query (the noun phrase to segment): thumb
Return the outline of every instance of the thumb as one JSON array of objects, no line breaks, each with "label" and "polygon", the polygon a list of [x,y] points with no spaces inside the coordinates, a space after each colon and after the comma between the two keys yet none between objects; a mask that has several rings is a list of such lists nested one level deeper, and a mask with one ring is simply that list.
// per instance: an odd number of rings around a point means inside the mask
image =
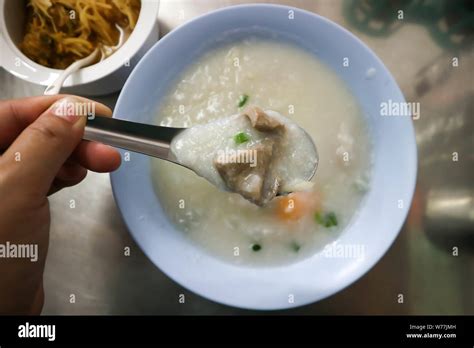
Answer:
[{"label": "thumb", "polygon": [[76,97],[68,96],[57,101],[24,130],[11,145],[2,157],[9,159],[10,178],[16,183],[18,188],[32,194],[46,196],[55,177],[60,168],[72,153],[75,148],[81,141],[87,119],[87,111],[95,108],[87,108],[87,102],[93,106],[94,102]]}]

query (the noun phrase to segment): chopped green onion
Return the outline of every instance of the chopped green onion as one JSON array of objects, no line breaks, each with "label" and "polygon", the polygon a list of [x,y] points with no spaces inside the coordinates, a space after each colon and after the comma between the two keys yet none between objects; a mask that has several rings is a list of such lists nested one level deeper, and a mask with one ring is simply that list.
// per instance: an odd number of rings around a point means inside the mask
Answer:
[{"label": "chopped green onion", "polygon": [[301,248],[301,247],[298,243],[294,242],[292,242],[291,247],[294,252],[298,252]]},{"label": "chopped green onion", "polygon": [[250,140],[250,136],[242,131],[234,136],[234,139],[237,144],[241,144],[246,142]]},{"label": "chopped green onion", "polygon": [[263,247],[259,244],[252,244],[252,246],[251,247],[254,252],[257,252],[261,250],[262,248]]},{"label": "chopped green onion", "polygon": [[322,216],[321,216],[320,212],[316,212],[314,216],[316,221],[317,222],[322,225],[324,225],[324,221]]},{"label": "chopped green onion", "polygon": [[334,212],[330,212],[323,215],[322,216],[320,212],[316,212],[315,215],[315,220],[321,225],[328,228],[330,227],[337,226],[338,222],[337,217]]},{"label": "chopped green onion", "polygon": [[240,108],[244,106],[248,100],[249,98],[249,96],[245,94],[244,94],[239,97],[238,106]]}]

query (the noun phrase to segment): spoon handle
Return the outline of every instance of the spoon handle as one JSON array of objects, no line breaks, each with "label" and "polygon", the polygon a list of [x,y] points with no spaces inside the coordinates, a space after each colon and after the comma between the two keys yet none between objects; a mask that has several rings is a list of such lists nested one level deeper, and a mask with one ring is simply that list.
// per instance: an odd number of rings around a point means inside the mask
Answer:
[{"label": "spoon handle", "polygon": [[93,118],[88,119],[84,134],[82,139],[93,141],[97,141],[109,145],[132,151],[175,162],[174,157],[170,151],[170,143],[175,136],[185,128],[176,128],[156,126],[100,116],[96,116]]}]

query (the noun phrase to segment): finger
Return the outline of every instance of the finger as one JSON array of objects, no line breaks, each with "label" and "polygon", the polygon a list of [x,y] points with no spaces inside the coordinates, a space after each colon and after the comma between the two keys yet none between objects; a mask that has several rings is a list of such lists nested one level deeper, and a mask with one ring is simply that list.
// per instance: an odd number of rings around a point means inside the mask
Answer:
[{"label": "finger", "polygon": [[65,181],[74,181],[79,180],[79,182],[83,179],[84,179],[87,174],[87,169],[83,167],[79,164],[75,162],[70,161],[66,161],[63,165],[59,170],[55,177],[55,179],[57,179]]},{"label": "finger", "polygon": [[5,152],[1,159],[4,164],[6,163],[7,171],[12,182],[17,184],[20,189],[35,195],[43,196],[47,194],[56,175],[62,166],[72,153],[81,140],[86,122],[87,114],[79,114],[87,109],[84,104],[95,104],[92,101],[70,96],[59,100],[55,103],[23,131],[13,143]]},{"label": "finger", "polygon": [[75,148],[72,158],[82,166],[90,170],[97,172],[108,172],[116,170],[120,166],[121,160],[121,155],[117,150],[110,146],[95,142],[83,141]]},{"label": "finger", "polygon": [[83,171],[84,175],[82,178],[78,177],[74,179],[68,180],[64,180],[57,178],[54,179],[49,191],[48,190],[48,195],[51,195],[59,191],[64,188],[77,185],[78,184],[83,181],[83,180],[87,175],[87,170]]},{"label": "finger", "polygon": [[47,109],[56,101],[62,98],[62,95],[56,95],[54,96],[46,96],[17,99],[0,101],[0,148],[7,148],[21,132],[25,128]]},{"label": "finger", "polygon": [[[67,97],[67,95],[56,95],[54,96],[43,96],[1,101],[0,102],[0,149],[6,149],[26,127],[33,122],[55,102],[60,99]],[[97,102],[95,104],[95,113],[105,116],[111,116],[113,111],[105,105]],[[75,97],[84,101],[88,101],[86,98]]]}]

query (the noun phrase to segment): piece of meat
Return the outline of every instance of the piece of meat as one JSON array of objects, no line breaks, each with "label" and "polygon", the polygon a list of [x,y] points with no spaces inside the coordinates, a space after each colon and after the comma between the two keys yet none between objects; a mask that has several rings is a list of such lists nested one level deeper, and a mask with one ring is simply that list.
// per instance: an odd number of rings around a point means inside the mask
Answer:
[{"label": "piece of meat", "polygon": [[249,119],[253,127],[257,130],[264,132],[276,131],[284,129],[284,124],[274,118],[268,116],[263,110],[256,106],[252,106],[247,108],[244,113]]},{"label": "piece of meat", "polygon": [[249,163],[234,163],[214,161],[214,165],[230,191],[235,192],[241,195],[246,199],[259,206],[265,205],[269,201],[274,198],[277,193],[280,184],[278,179],[273,173],[271,166],[274,142],[268,139],[263,142],[241,151],[255,151],[256,164],[253,166]]}]

